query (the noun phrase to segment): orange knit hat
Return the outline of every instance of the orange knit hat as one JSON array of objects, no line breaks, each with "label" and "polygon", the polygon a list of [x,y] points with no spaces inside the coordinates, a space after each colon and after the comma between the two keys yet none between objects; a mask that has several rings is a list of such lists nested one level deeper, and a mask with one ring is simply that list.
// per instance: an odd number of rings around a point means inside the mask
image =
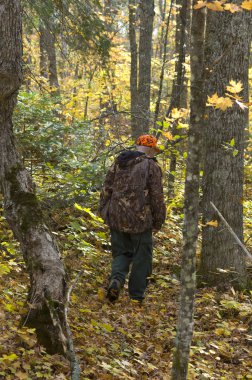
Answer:
[{"label": "orange knit hat", "polygon": [[139,136],[136,142],[136,145],[140,146],[144,146],[153,148],[155,151],[160,152],[160,150],[157,146],[157,138],[151,135],[147,134],[145,135],[143,135]]}]

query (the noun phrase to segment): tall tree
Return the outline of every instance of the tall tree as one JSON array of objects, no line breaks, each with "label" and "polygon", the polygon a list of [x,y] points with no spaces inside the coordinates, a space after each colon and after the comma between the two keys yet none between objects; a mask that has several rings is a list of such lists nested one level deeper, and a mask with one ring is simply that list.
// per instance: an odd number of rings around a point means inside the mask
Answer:
[{"label": "tall tree", "polygon": [[[166,64],[167,58],[168,38],[168,34],[170,26],[171,17],[173,6],[173,1],[175,0],[171,0],[170,5],[170,7],[166,22],[165,23],[165,28],[164,25],[165,15],[166,5],[166,1],[164,10],[162,14],[162,21],[161,36],[160,49],[160,53],[162,61],[162,64],[160,74],[159,86],[157,98],[155,106],[154,119],[153,126],[154,130],[156,128],[156,124],[159,114],[160,107],[162,95],[164,78]],[[159,136],[160,132],[157,135]],[[162,3],[160,6],[161,7]]]},{"label": "tall tree", "polygon": [[48,67],[49,78],[49,82],[50,86],[54,91],[52,92],[57,93],[59,93],[59,84],[57,66],[56,50],[54,29],[53,28],[53,18],[50,19],[43,22],[45,22],[45,44],[48,57],[49,69]]},{"label": "tall tree", "polygon": [[131,87],[131,97],[132,133],[135,138],[142,133],[147,133],[149,129],[150,117],[150,95],[151,73],[152,41],[154,13],[154,0],[140,0],[137,11],[140,20],[139,27],[139,45],[137,48],[136,23],[136,1],[133,0],[129,0],[129,27],[131,56],[131,77],[130,81]]},{"label": "tall tree", "polygon": [[[229,232],[220,224],[217,228],[207,224],[210,220],[219,219],[209,203],[212,201],[233,229],[241,241],[243,240],[243,209],[242,202],[243,198],[244,134],[244,130],[247,123],[247,111],[240,108],[238,104],[234,105],[225,111],[209,108],[207,125],[204,131],[204,153],[203,198],[202,202],[203,212],[203,224],[207,225],[203,230],[201,269],[203,281],[212,284],[232,284],[243,287],[247,280],[244,257],[239,246],[235,244]],[[220,96],[225,96],[226,88],[230,81],[242,82],[243,90],[241,94],[246,101],[248,97],[248,76],[249,52],[251,37],[251,15],[246,11],[233,13],[227,12],[216,12],[208,10],[206,34],[206,51],[205,56],[207,67],[207,94],[210,96],[216,93]],[[232,150],[225,148],[232,139],[238,154],[233,154]],[[232,2],[237,5],[241,2],[237,0]]]},{"label": "tall tree", "polygon": [[1,60],[0,65],[0,177],[1,191],[4,196],[4,206],[6,218],[16,237],[20,243],[24,258],[30,277],[30,288],[28,300],[30,307],[26,323],[36,328],[39,341],[47,348],[48,352],[56,352],[67,353],[67,348],[65,310],[66,286],[65,273],[58,249],[44,222],[40,206],[34,193],[34,185],[27,170],[23,167],[15,146],[12,122],[12,115],[16,100],[18,90],[22,80],[22,43],[21,8],[19,0],[0,0],[0,28],[1,32],[0,47]]},{"label": "tall tree", "polygon": [[181,274],[181,281],[180,304],[175,351],[174,355],[172,373],[172,380],[186,380],[187,378],[189,355],[193,329],[194,298],[196,283],[196,248],[198,232],[199,185],[199,165],[201,137],[201,132],[204,120],[205,100],[203,95],[204,83],[204,51],[205,13],[205,9],[193,10],[191,37],[191,47],[190,51],[191,61],[191,84],[190,121],[187,164],[186,170],[185,191],[183,243],[183,250]]},{"label": "tall tree", "polygon": [[129,34],[130,48],[131,58],[130,77],[130,81],[131,103],[131,123],[132,133],[136,138],[138,134],[142,134],[138,130],[137,106],[138,96],[138,48],[137,44],[136,23],[136,8],[137,10],[136,0],[129,0]]},{"label": "tall tree", "polygon": [[[178,10],[176,18],[176,36],[175,43],[177,59],[175,66],[175,77],[173,81],[171,100],[169,108],[167,112],[168,117],[173,108],[181,108],[181,101],[184,89],[185,77],[185,70],[184,66],[185,60],[185,46],[186,40],[188,4],[188,0],[176,0],[176,4],[179,10]],[[177,158],[176,151],[172,149],[170,159],[170,165],[168,179],[168,198],[171,199],[174,195],[174,185],[175,175],[177,163]],[[172,134],[174,135],[178,134],[178,130],[176,128],[176,124],[173,125]]]},{"label": "tall tree", "polygon": [[40,20],[39,29],[39,40],[40,54],[39,59],[40,57],[40,76],[44,78],[47,78],[48,76],[47,64],[46,45],[45,29],[41,21]]},{"label": "tall tree", "polygon": [[141,128],[143,132],[148,132],[149,128],[150,118],[150,95],[151,73],[152,42],[153,23],[154,17],[154,0],[141,0],[139,5],[140,13],[140,22],[139,45],[139,68],[138,97],[138,111],[139,121]]}]

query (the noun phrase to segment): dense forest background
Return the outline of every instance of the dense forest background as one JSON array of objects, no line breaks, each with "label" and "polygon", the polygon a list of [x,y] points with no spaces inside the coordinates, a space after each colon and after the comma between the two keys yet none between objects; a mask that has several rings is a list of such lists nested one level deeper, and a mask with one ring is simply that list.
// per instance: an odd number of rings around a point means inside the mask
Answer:
[{"label": "dense forest background", "polygon": [[[80,364],[80,379],[252,379],[251,261],[252,193],[251,118],[249,92],[252,82],[250,63],[252,1],[242,1],[128,0],[103,0],[23,1],[21,10],[18,1],[7,0],[6,6],[13,10],[5,14],[0,8],[0,24],[6,43],[0,42],[2,62],[8,62],[11,44],[5,31],[15,27],[21,36],[21,14],[23,24],[22,39],[23,49],[14,54],[21,83],[5,96],[4,85],[0,87],[1,160],[0,229],[0,317],[1,325],[0,348],[0,379],[69,379]],[[157,135],[162,153],[157,156],[162,169],[167,209],[167,223],[155,237],[154,266],[146,300],[142,308],[130,303],[125,292],[118,303],[110,305],[105,298],[110,262],[109,231],[97,214],[100,190],[107,170],[118,153],[125,149],[134,148],[135,138],[145,132]],[[12,117],[16,151],[5,137],[6,113]],[[247,250],[238,243],[209,202],[217,207]],[[17,102],[12,115],[4,102],[17,95]],[[187,364],[190,345],[191,350],[188,374],[183,372]],[[35,253],[42,247],[41,252],[53,252],[38,258]],[[66,336],[67,344],[62,343],[62,334]],[[45,294],[48,285],[51,296]],[[59,298],[53,296],[56,287]],[[18,20],[16,25],[8,16]],[[192,321],[194,308],[194,334]],[[3,84],[6,77],[0,76]]]}]

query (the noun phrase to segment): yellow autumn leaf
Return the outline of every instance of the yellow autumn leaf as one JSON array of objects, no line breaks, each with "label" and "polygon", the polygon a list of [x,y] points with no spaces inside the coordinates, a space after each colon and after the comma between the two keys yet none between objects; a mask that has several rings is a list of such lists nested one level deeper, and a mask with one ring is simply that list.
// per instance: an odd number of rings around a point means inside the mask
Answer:
[{"label": "yellow autumn leaf", "polygon": [[194,10],[200,9],[204,7],[205,7],[207,2],[205,1],[198,1],[197,4],[195,4],[193,8],[196,9]]},{"label": "yellow autumn leaf", "polygon": [[212,220],[208,222],[207,221],[206,226],[208,225],[214,227],[218,227],[218,221],[216,220]]},{"label": "yellow autumn leaf", "polygon": [[232,107],[233,103],[231,99],[228,97],[220,97],[216,106],[216,108],[218,108],[222,110],[222,111],[226,111],[227,108]]},{"label": "yellow autumn leaf", "polygon": [[177,126],[177,129],[188,129],[189,128],[189,124],[185,123],[179,122]]},{"label": "yellow autumn leaf", "polygon": [[177,119],[181,117],[181,114],[179,109],[177,108],[173,108],[171,114],[172,118]]},{"label": "yellow autumn leaf", "polygon": [[243,1],[243,4],[242,2],[241,6],[243,9],[251,11],[252,9],[252,0],[245,0],[247,1]]},{"label": "yellow autumn leaf", "polygon": [[208,3],[206,4],[207,8],[214,11],[224,11],[224,9],[222,5],[223,3],[219,1],[212,1],[214,2]]},{"label": "yellow autumn leaf", "polygon": [[215,93],[210,97],[209,95],[207,100],[208,102],[207,106],[208,105],[213,106],[211,105],[216,104],[217,100],[218,102],[219,97],[217,93]]},{"label": "yellow autumn leaf", "polygon": [[216,335],[220,336],[229,337],[231,335],[231,331],[227,330],[229,329],[223,328],[219,327],[221,328],[216,328],[214,332],[215,332]]},{"label": "yellow autumn leaf", "polygon": [[99,288],[97,294],[98,299],[99,301],[103,301],[104,300],[106,295],[105,294],[105,289],[103,288]]},{"label": "yellow autumn leaf", "polygon": [[228,11],[232,13],[235,13],[241,11],[241,9],[238,5],[230,3],[226,4],[224,4],[224,8],[227,12]]},{"label": "yellow autumn leaf", "polygon": [[237,82],[233,80],[231,80],[228,86],[226,86],[227,91],[232,93],[235,94],[239,93],[240,92],[243,90],[243,86],[241,81]]},{"label": "yellow autumn leaf", "polygon": [[244,103],[247,107],[251,107],[252,106],[252,102],[248,102]]},{"label": "yellow autumn leaf", "polygon": [[213,96],[211,97],[208,96],[208,101],[207,106],[213,106],[213,107],[221,109],[223,111],[225,111],[227,108],[232,107],[233,103],[233,101],[228,97],[219,97],[216,92],[215,94],[211,95]]},{"label": "yellow autumn leaf", "polygon": [[170,132],[166,131],[168,132],[162,132],[163,135],[169,140],[173,140],[173,136]]},{"label": "yellow autumn leaf", "polygon": [[188,114],[188,110],[183,108],[179,109],[177,108],[173,108],[171,113],[171,117],[174,119],[178,119],[184,117],[186,117]]}]

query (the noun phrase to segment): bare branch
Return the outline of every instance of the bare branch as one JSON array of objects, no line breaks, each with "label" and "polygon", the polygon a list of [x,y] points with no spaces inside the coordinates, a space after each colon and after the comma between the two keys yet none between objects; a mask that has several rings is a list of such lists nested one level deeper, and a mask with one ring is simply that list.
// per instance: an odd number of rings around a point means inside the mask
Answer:
[{"label": "bare branch", "polygon": [[247,255],[250,260],[252,260],[252,256],[244,245],[240,240],[231,227],[220,212],[217,208],[213,203],[214,202],[210,202],[211,205],[217,213],[223,222],[227,227],[229,231],[232,235],[238,244],[242,249],[245,254]]}]

